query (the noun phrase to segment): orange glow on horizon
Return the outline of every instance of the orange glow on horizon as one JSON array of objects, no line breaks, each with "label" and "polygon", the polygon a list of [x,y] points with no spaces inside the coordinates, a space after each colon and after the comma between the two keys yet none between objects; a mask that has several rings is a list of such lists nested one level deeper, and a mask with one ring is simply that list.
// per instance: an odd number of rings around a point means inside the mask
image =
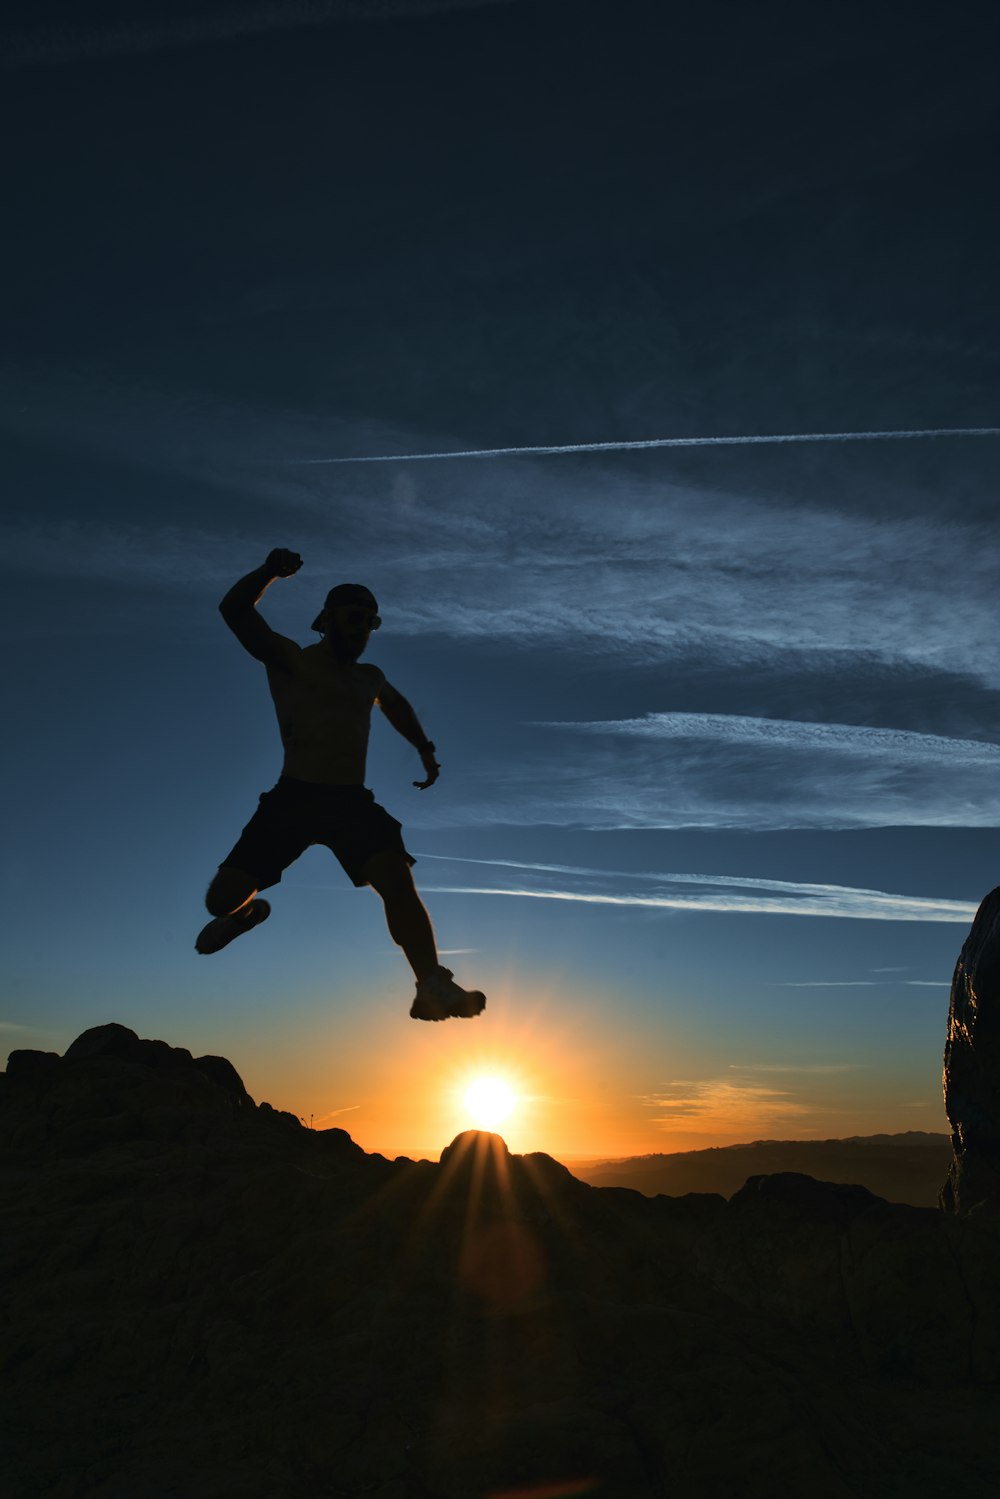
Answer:
[{"label": "orange glow on horizon", "polygon": [[[314,1122],[345,1128],[366,1151],[433,1159],[458,1135],[473,1128],[501,1134],[512,1154],[542,1152],[558,1158],[625,1154],[642,1145],[641,1119],[646,1111],[629,1077],[642,1046],[632,1037],[608,1044],[606,1000],[548,989],[524,995],[523,985],[511,980],[506,985],[489,983],[490,1006],[481,1019],[434,1024],[389,1024],[380,1004],[351,1015],[349,1031],[330,1020],[330,1050],[333,1056],[356,1058],[351,1078],[365,1081],[348,1094],[341,1084],[337,1098],[329,1081],[316,1101]],[[470,1089],[489,1078],[501,1085],[489,1101],[471,1099]],[[487,1118],[484,1111],[501,1103],[510,1109],[505,1118]]]},{"label": "orange glow on horizon", "polygon": [[[554,984],[528,992],[513,976],[505,983],[486,979],[491,1004],[481,1019],[417,1025],[399,1013],[399,992],[345,994],[333,1009],[325,993],[318,996],[308,1042],[284,1029],[281,1015],[244,1038],[244,1050],[232,1056],[252,1096],[322,1129],[342,1127],[367,1153],[437,1160],[445,1146],[468,1129],[482,1129],[501,1135],[513,1155],[544,1153],[567,1164],[697,1150],[762,1140],[823,1139],[915,1129],[947,1130],[940,1101],[929,1097],[925,1105],[889,1097],[883,1082],[867,1078],[848,1089],[840,1078],[789,1081],[728,1073],[706,1078],[702,1060],[663,1030],[655,1034],[629,1026],[620,1007],[605,995]],[[467,1100],[472,1083],[489,1077],[502,1081],[515,1101],[506,1118],[475,1116]]]}]

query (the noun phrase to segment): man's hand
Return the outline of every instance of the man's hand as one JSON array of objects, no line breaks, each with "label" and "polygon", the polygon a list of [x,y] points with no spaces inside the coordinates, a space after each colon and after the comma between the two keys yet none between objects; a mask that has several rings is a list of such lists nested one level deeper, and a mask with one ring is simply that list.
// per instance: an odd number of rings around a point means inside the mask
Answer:
[{"label": "man's hand", "polygon": [[272,577],[279,578],[286,578],[291,576],[302,567],[302,558],[298,553],[284,548],[276,548],[269,553],[264,565],[265,569],[269,571]]},{"label": "man's hand", "polygon": [[413,785],[418,789],[426,789],[433,785],[439,776],[440,766],[435,757],[435,746],[429,742],[420,752],[423,765],[426,775],[426,779],[422,781],[414,781]]}]

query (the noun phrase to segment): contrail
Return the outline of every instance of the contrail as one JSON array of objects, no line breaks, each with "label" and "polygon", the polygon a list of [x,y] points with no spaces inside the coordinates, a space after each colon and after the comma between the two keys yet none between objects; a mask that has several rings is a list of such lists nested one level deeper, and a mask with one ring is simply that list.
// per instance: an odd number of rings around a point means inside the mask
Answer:
[{"label": "contrail", "polygon": [[895,441],[948,437],[1000,437],[1000,427],[971,427],[844,432],[682,437],[554,445],[499,447],[483,449],[296,459],[284,461],[296,465],[387,463],[515,456],[538,456],[667,448],[814,443],[830,442]]}]

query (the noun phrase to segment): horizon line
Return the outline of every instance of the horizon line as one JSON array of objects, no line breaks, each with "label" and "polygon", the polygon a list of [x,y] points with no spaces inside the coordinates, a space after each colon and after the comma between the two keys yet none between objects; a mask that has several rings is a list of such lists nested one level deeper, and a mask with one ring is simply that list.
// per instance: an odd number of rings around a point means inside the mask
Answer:
[{"label": "horizon line", "polygon": [[274,460],[290,466],[308,466],[341,464],[386,463],[514,456],[537,456],[666,448],[835,442],[896,441],[956,437],[1000,437],[1000,427],[963,427],[958,428],[904,429],[816,433],[764,434],[656,438],[641,440],[616,440],[574,444],[514,446],[427,452]]},{"label": "horizon line", "polygon": [[[610,1165],[672,1155],[685,1155],[772,1145],[848,1144],[884,1138],[892,1139],[910,1135],[932,1136],[946,1141],[950,1138],[947,1128],[936,1130],[919,1129],[897,1130],[877,1130],[872,1133],[835,1136],[822,1135],[774,1136],[756,1136],[751,1139],[734,1140],[724,1145],[687,1146],[679,1149],[637,1151],[623,1155],[568,1154],[539,1149],[519,1151],[508,1149],[512,1157],[543,1153],[560,1164]],[[426,1160],[436,1164],[445,1145],[430,1151],[417,1152],[396,1150],[394,1158],[413,1161]],[[501,1130],[478,1130],[471,1126],[464,1133],[496,1134],[507,1143]],[[386,1151],[365,1147],[355,1140],[366,1155],[386,1155]]]}]

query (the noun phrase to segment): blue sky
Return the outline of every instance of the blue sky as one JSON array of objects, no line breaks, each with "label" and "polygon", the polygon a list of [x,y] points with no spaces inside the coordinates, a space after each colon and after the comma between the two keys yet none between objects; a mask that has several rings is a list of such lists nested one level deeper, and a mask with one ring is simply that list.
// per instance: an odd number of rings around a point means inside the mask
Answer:
[{"label": "blue sky", "polygon": [[[454,1078],[486,1066],[517,1072],[525,1105],[506,1131],[513,1147],[594,1156],[750,1139],[944,1128],[939,1070],[952,965],[977,902],[995,883],[1000,805],[995,523],[1000,441],[988,436],[328,465],[320,459],[673,437],[996,426],[995,206],[984,188],[996,150],[990,17],[909,6],[904,36],[886,9],[769,6],[773,32],[724,4],[668,26],[658,5],[387,5],[360,23],[349,6],[245,6],[164,9],[140,29],[101,6],[25,10],[8,55],[8,102],[23,148],[7,189],[18,231],[4,248],[9,303],[0,378],[5,463],[2,632],[10,669],[4,779],[4,1042],[61,1050],[84,1027],[110,1019],[234,1061],[257,1098],[348,1127],[367,1148],[432,1152],[455,1133]],[[415,756],[383,721],[373,731],[369,784],[404,825],[422,889],[455,972],[491,996],[475,1026],[419,1027],[408,1020],[409,972],[385,934],[377,901],[314,849],[284,878],[268,925],[212,960],[193,954],[204,885],[279,767],[279,743],[262,674],[218,619],[218,597],[277,544],[302,552],[303,572],[267,593],[266,618],[301,642],[328,586],[347,578],[373,587],[385,622],[369,654],[417,707],[445,768],[436,788],[414,792]]]}]

